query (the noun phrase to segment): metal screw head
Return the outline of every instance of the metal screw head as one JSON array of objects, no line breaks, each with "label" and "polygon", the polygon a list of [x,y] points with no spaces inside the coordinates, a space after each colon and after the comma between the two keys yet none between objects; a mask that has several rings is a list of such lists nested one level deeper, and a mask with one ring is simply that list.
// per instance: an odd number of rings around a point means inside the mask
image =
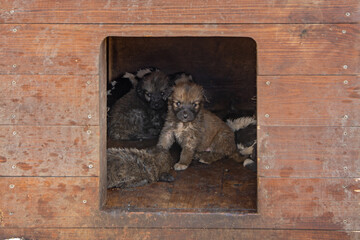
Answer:
[{"label": "metal screw head", "polygon": [[348,119],[348,115],[344,115],[343,117],[344,119]]},{"label": "metal screw head", "polygon": [[13,27],[12,32],[16,33],[14,32],[17,32],[17,30],[18,29],[14,28]]},{"label": "metal screw head", "polygon": [[15,11],[13,10],[8,11],[11,13],[9,14],[14,14]]},{"label": "metal screw head", "polygon": [[271,116],[269,114],[265,114],[265,117],[268,118]]},{"label": "metal screw head", "polygon": [[15,131],[14,130],[12,134],[15,135],[18,133]]},{"label": "metal screw head", "polygon": [[12,165],[12,169],[15,169],[16,167],[16,165]]},{"label": "metal screw head", "polygon": [[12,81],[12,85],[15,86],[16,85],[16,81],[14,81],[16,80]]},{"label": "metal screw head", "polygon": [[90,85],[91,83],[91,81],[87,81],[87,85]]},{"label": "metal screw head", "polygon": [[269,169],[270,168],[268,164],[267,166],[266,164],[265,169]]},{"label": "metal screw head", "polygon": [[348,65],[343,65],[343,69],[348,69]]},{"label": "metal screw head", "polygon": [[83,200],[83,203],[86,204],[87,202],[87,200]]},{"label": "metal screw head", "polygon": [[346,220],[343,220],[343,221],[345,224],[349,221]]},{"label": "metal screw head", "polygon": [[15,119],[16,117],[15,113],[14,115],[13,113],[11,116],[12,119]]},{"label": "metal screw head", "polygon": [[342,134],[346,136],[347,134],[347,132],[345,132]]},{"label": "metal screw head", "polygon": [[15,64],[13,64],[12,67],[15,68],[18,66]]},{"label": "metal screw head", "polygon": [[87,130],[87,134],[91,135],[89,134],[91,134],[91,130]]},{"label": "metal screw head", "polygon": [[91,119],[92,117],[92,115],[90,113],[88,116],[88,119]]},{"label": "metal screw head", "polygon": [[266,81],[266,85],[270,85],[270,81]]},{"label": "metal screw head", "polygon": [[342,30],[342,32],[344,35],[347,31],[346,30]]},{"label": "metal screw head", "polygon": [[346,12],[345,15],[348,17],[351,15],[350,12]]},{"label": "metal screw head", "polygon": [[348,167],[346,166],[343,167],[344,170],[348,170]]},{"label": "metal screw head", "polygon": [[94,167],[93,164],[89,164],[88,167],[90,169],[92,169]]},{"label": "metal screw head", "polygon": [[344,84],[348,84],[348,80],[344,80],[343,84],[344,82]]},{"label": "metal screw head", "polygon": [[14,184],[10,184],[9,187],[10,188],[12,189],[16,186]]}]

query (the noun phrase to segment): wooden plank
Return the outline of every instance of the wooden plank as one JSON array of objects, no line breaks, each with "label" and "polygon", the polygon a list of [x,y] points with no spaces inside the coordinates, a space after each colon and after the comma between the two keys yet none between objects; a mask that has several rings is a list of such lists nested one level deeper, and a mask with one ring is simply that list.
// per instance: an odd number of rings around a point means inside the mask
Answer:
[{"label": "wooden plank", "polygon": [[[78,74],[95,75],[99,73],[99,54],[101,42],[108,36],[159,37],[184,37],[188,36],[209,37],[217,36],[222,37],[251,37],[256,41],[258,52],[258,75],[324,75],[328,74],[345,75],[351,75],[359,73],[360,66],[359,55],[359,25],[353,24],[320,25],[316,24],[311,25],[297,24],[292,25],[276,24],[211,25],[155,25],[150,27],[146,25],[81,25],[77,24],[69,25],[29,24],[25,25],[1,24],[0,29],[0,45],[4,47],[0,54],[0,74]],[[157,59],[155,54],[151,62],[156,66],[162,59]]]},{"label": "wooden plank", "polygon": [[300,220],[305,229],[307,224],[309,228],[321,229],[325,222],[332,222],[335,224],[343,224],[344,229],[350,228],[353,229],[359,229],[360,218],[358,214],[360,210],[359,201],[359,195],[360,179],[348,178],[341,179],[324,178],[302,179],[280,178],[259,178],[259,190],[258,194],[259,204],[259,212],[264,216],[270,216],[281,221],[292,221],[296,219]]},{"label": "wooden plank", "polygon": [[15,236],[22,237],[29,239],[46,240],[51,239],[66,240],[79,239],[96,240],[100,239],[137,240],[162,239],[171,239],[175,240],[192,239],[207,239],[211,240],[224,239],[244,239],[261,240],[265,239],[270,240],[305,240],[358,240],[360,236],[359,232],[343,231],[322,231],[300,230],[275,230],[253,229],[158,229],[136,228],[94,228],[90,229],[86,228],[78,228],[64,229],[52,228],[50,229],[30,228],[14,229],[0,229],[0,237],[7,239]]},{"label": "wooden plank", "polygon": [[258,133],[258,172],[260,176],[273,177],[360,177],[360,167],[358,163],[360,155],[360,151],[358,146],[360,141],[360,129],[357,127],[352,128],[332,127],[272,127],[260,126]]},{"label": "wooden plank", "polygon": [[117,208],[125,210],[138,211],[157,211],[196,212],[218,212],[241,213],[252,213],[256,212],[256,201],[257,177],[255,173],[246,169],[240,164],[230,159],[224,159],[209,165],[205,165],[194,161],[186,171],[174,172],[170,172],[176,180],[172,183],[167,183],[159,182],[133,189],[116,189],[108,190],[108,194],[106,208]]},{"label": "wooden plank", "polygon": [[132,1],[106,2],[99,0],[92,0],[85,3],[76,2],[68,0],[64,0],[60,3],[51,1],[38,0],[30,2],[5,1],[0,10],[0,23],[22,23],[26,22],[37,23],[147,23],[214,23],[218,24],[223,23],[326,23],[355,22],[359,21],[359,2],[355,0],[342,1],[330,0],[310,1],[312,0],[292,1],[270,1],[262,0],[254,2],[250,0],[236,0],[222,1],[210,0],[205,3],[193,0],[178,1],[174,0],[167,1],[161,0],[146,1],[144,0]]},{"label": "wooden plank", "polygon": [[282,126],[294,125],[299,126],[360,126],[360,76],[268,76],[260,76],[258,79],[258,119],[259,125]]},{"label": "wooden plank", "polygon": [[0,98],[0,124],[25,125],[99,125],[99,119],[98,112],[99,104],[98,76],[73,76],[45,75],[41,76],[37,75],[0,75],[0,88],[2,94]]},{"label": "wooden plank", "polygon": [[34,126],[0,126],[0,144],[3,146],[0,158],[0,176],[99,176],[99,127],[68,127],[50,126],[46,127]]},{"label": "wooden plank", "polygon": [[82,227],[80,224],[83,219],[89,218],[98,207],[98,178],[94,177],[3,177],[0,180],[1,197],[0,200],[0,211],[2,214],[2,221],[0,225],[3,227],[10,227],[23,226],[34,227],[38,226],[51,225],[55,227],[70,225]]},{"label": "wooden plank", "polygon": [[[99,194],[98,177],[33,177],[29,178],[21,177],[12,178],[3,176],[0,180],[1,197],[0,202],[0,210],[2,214],[2,226],[6,228],[52,228],[97,227],[106,228],[110,227],[153,228],[190,228],[195,229],[210,228],[259,228],[266,229],[270,228],[320,230],[343,230],[354,231],[359,229],[359,209],[358,200],[360,179],[331,179],[321,178],[315,179],[273,178],[260,178],[259,181],[258,214],[200,213],[189,212],[181,213],[164,211],[160,212],[130,212],[122,210],[99,210]],[[13,188],[9,187],[13,184]]]}]

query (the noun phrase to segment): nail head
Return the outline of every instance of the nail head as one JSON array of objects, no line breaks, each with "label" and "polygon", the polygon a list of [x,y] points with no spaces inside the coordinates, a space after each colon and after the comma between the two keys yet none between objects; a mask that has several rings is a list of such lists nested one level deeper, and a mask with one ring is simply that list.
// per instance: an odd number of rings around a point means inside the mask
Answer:
[{"label": "nail head", "polygon": [[348,69],[348,65],[343,65],[343,69]]},{"label": "nail head", "polygon": [[87,200],[83,200],[83,203],[86,204],[87,202]]},{"label": "nail head", "polygon": [[345,14],[346,16],[350,16],[351,15],[350,12],[346,12]]},{"label": "nail head", "polygon": [[344,80],[343,84],[344,82],[344,84],[348,84],[348,80]]},{"label": "nail head", "polygon": [[14,184],[10,184],[9,187],[10,188],[12,189],[16,186]]},{"label": "nail head", "polygon": [[265,117],[268,118],[271,116],[269,114],[265,114]]},{"label": "nail head", "polygon": [[18,133],[15,131],[14,130],[12,134],[15,135]]},{"label": "nail head", "polygon": [[93,164],[89,164],[88,166],[90,170],[91,169],[94,167]]}]

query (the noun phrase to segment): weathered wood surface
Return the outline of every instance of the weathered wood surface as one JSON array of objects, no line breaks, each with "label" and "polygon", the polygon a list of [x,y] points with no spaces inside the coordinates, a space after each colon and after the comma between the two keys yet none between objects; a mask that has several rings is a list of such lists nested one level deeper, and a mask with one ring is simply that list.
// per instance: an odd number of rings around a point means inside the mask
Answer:
[{"label": "weathered wood surface", "polygon": [[[316,178],[312,179],[270,178],[259,178],[258,214],[243,215],[224,213],[195,213],[191,212],[179,213],[165,211],[160,213],[156,212],[129,212],[122,210],[116,210],[102,211],[98,209],[98,199],[99,195],[98,184],[99,179],[95,177],[35,177],[29,178],[19,177],[15,178],[3,177],[0,181],[1,196],[0,201],[0,208],[2,216],[1,226],[8,228],[37,228],[54,227],[58,228],[89,227],[122,227],[181,228],[252,228],[312,229],[327,230],[332,229],[359,230],[359,210],[358,197],[360,180],[355,178],[339,179]],[[10,188],[11,184],[15,185]]]},{"label": "weathered wood surface", "polygon": [[172,183],[166,183],[160,182],[133,189],[116,189],[108,190],[108,200],[106,204],[106,209],[112,209],[116,208],[133,211],[164,211],[193,212],[220,212],[243,213],[255,213],[257,201],[257,177],[255,173],[246,169],[240,164],[230,159],[224,159],[209,165],[205,165],[194,161],[186,171],[176,172],[170,172],[176,180]]},{"label": "weathered wood surface", "polygon": [[260,76],[258,79],[258,94],[257,98],[258,104],[258,119],[259,125],[284,126],[288,125],[305,126],[360,126],[360,80],[359,76],[266,76]]},{"label": "weathered wood surface", "polygon": [[343,231],[323,231],[301,230],[284,230],[246,229],[174,229],[160,228],[156,229],[152,228],[103,228],[99,229],[89,228],[76,228],[64,229],[52,228],[48,229],[30,228],[18,228],[14,229],[0,229],[0,238],[23,237],[26,239],[49,240],[48,239],[68,240],[79,239],[96,240],[106,238],[107,239],[130,240],[146,240],[159,239],[163,240],[170,239],[176,240],[203,239],[215,240],[222,239],[226,240],[231,239],[272,240],[331,240],[358,240],[360,236],[359,232]]},{"label": "weathered wood surface", "polygon": [[129,0],[124,1],[106,2],[99,0],[92,0],[85,3],[68,0],[57,2],[51,1],[38,0],[29,2],[15,1],[7,1],[3,2],[0,10],[0,23],[22,23],[26,22],[37,23],[144,23],[235,23],[329,23],[356,22],[360,20],[359,11],[359,2],[355,0],[342,1],[332,0],[326,0],[314,1],[308,0],[294,1],[275,1],[261,0],[255,2],[251,0],[236,0],[222,1],[210,0],[205,2],[193,0],[180,1],[172,0],[171,1],[157,0],[150,1],[144,0],[133,1]]},{"label": "weathered wood surface", "polygon": [[99,97],[98,76],[92,76],[38,75],[0,75],[0,87],[2,95],[0,97],[0,124],[19,125],[99,125]]},{"label": "weathered wood surface", "polygon": [[258,75],[322,75],[326,74],[347,75],[358,74],[360,69],[359,52],[360,44],[358,44],[359,34],[359,25],[353,24],[310,25],[298,24],[289,25],[275,24],[212,25],[155,25],[150,27],[146,25],[73,25],[61,24],[57,25],[41,24],[1,24],[0,29],[0,44],[2,48],[0,55],[0,74],[60,74],[71,75],[78,74],[95,75],[99,73],[99,60],[100,44],[107,36],[162,37],[177,37],[192,36],[207,37],[214,36],[231,37],[251,37],[257,42],[258,56]]},{"label": "weathered wood surface", "polygon": [[360,154],[359,144],[360,140],[360,129],[357,127],[348,128],[334,127],[271,127],[261,126],[258,132],[258,172],[260,176],[273,177],[360,177],[360,166],[359,162]]},{"label": "weathered wood surface", "polygon": [[99,127],[74,127],[52,126],[43,127],[37,126],[0,126],[0,142],[2,149],[0,156],[0,176],[99,176],[99,149],[98,145],[99,139]]}]

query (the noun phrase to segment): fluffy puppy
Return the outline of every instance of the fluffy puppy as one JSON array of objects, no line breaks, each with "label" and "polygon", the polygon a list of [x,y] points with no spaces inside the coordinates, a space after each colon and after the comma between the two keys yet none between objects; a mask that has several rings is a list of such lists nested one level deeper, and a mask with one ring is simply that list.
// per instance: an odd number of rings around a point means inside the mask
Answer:
[{"label": "fluffy puppy", "polygon": [[174,165],[174,170],[183,170],[187,168],[194,158],[199,159],[200,162],[208,164],[227,156],[231,156],[236,153],[236,147],[234,143],[234,134],[226,123],[216,116],[203,108],[204,96],[204,92],[202,87],[192,82],[180,82],[175,86],[168,103],[168,114],[157,145],[159,148],[168,150],[176,140],[182,148],[179,162]]},{"label": "fluffy puppy", "polygon": [[227,123],[234,132],[236,145],[240,154],[247,157],[243,164],[247,168],[253,171],[257,170],[257,141],[257,124],[256,120],[254,116],[248,116],[246,117],[241,117],[233,119],[227,119]]},{"label": "fluffy puppy", "polygon": [[135,88],[118,100],[111,109],[108,119],[108,136],[114,140],[135,140],[156,138],[160,132],[165,120],[167,108],[167,100],[171,93],[172,87],[172,83],[166,74],[156,69],[156,70],[146,74],[139,80],[134,79]]},{"label": "fluffy puppy", "polygon": [[163,181],[170,182],[175,179],[169,174],[169,172],[174,162],[168,151],[162,151],[155,148],[141,149],[142,150],[130,148],[131,149],[119,148],[112,148],[107,150],[107,184],[108,188],[127,188],[136,187],[157,181]]}]

